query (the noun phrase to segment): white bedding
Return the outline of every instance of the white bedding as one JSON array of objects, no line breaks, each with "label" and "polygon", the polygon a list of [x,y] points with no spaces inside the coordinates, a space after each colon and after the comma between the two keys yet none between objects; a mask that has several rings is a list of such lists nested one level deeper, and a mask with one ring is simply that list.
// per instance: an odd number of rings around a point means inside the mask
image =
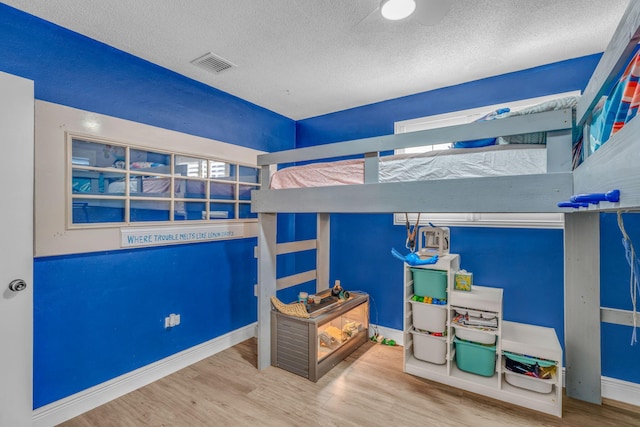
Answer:
[{"label": "white bedding", "polygon": [[[424,153],[381,157],[379,167],[379,182],[394,182],[496,176],[539,174],[546,174],[546,151],[544,145],[527,144],[517,145],[497,145],[486,147],[443,150]],[[354,184],[362,184],[364,180],[364,159],[355,159],[335,162],[319,163],[302,166],[297,166],[283,169],[273,174],[270,185],[271,189],[294,188]]]},{"label": "white bedding", "polygon": [[[108,186],[108,193],[120,193],[124,194],[125,190],[125,183],[124,179],[119,181],[111,182]],[[137,189],[138,185],[137,186],[137,181],[133,180],[129,182],[129,189],[130,193],[134,193],[138,191]]]}]

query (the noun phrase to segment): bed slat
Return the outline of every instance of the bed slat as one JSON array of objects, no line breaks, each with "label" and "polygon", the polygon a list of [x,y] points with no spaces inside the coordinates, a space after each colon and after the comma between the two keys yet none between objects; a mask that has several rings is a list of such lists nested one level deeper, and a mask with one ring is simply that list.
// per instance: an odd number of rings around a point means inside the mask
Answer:
[{"label": "bed slat", "polygon": [[316,279],[316,270],[311,270],[309,271],[285,277],[277,280],[276,285],[277,290],[280,290],[295,286],[304,283],[309,282]]},{"label": "bed slat", "polygon": [[317,245],[315,238],[310,240],[298,241],[277,244],[276,250],[278,255],[304,251],[316,249]]}]

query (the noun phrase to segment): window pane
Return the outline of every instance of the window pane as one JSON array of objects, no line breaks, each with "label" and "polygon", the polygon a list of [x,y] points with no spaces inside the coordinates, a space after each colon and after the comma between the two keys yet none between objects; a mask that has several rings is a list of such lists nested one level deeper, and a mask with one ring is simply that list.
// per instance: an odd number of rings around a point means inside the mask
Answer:
[{"label": "window pane", "polygon": [[197,180],[179,179],[175,179],[175,188],[174,193],[175,197],[182,198],[193,198],[206,199],[206,183],[203,181]]},{"label": "window pane", "polygon": [[252,213],[251,210],[251,205],[248,203],[240,203],[239,206],[239,218],[257,218],[257,213]]},{"label": "window pane", "polygon": [[130,171],[138,171],[151,172],[154,174],[171,174],[171,155],[164,153],[160,153],[136,149],[130,149]]},{"label": "window pane", "polygon": [[72,204],[72,224],[93,223],[113,223],[124,222],[125,216],[125,201],[113,199],[90,199],[74,198]]},{"label": "window pane", "polygon": [[235,200],[235,184],[227,184],[223,183],[211,182],[210,185],[210,198],[212,199]]},{"label": "window pane", "polygon": [[112,195],[124,195],[125,187],[125,173],[113,172],[104,173],[102,172],[73,169],[71,183],[73,194],[99,194],[108,193]]},{"label": "window pane", "polygon": [[184,156],[180,156],[176,155],[175,158],[176,165],[175,168],[175,174],[183,176],[207,178],[207,160],[193,157]]},{"label": "window pane", "polygon": [[69,183],[72,196],[72,224],[109,223],[125,223],[177,221],[230,220],[241,218],[257,218],[250,211],[251,191],[260,188],[260,168],[194,156],[173,154],[122,145],[91,141],[73,137],[69,146],[71,153],[70,175]]},{"label": "window pane", "polygon": [[218,161],[214,161],[210,161],[209,178],[224,180],[229,180],[236,181],[236,165]]},{"label": "window pane", "polygon": [[199,220],[206,219],[206,202],[175,202],[174,218],[176,221],[193,220]]},{"label": "window pane", "polygon": [[235,219],[235,203],[210,203],[210,211],[209,215],[211,220],[226,219]]},{"label": "window pane", "polygon": [[239,166],[239,182],[255,183],[259,183],[259,174],[260,170],[256,168],[244,166]]},{"label": "window pane", "polygon": [[158,221],[168,221],[170,218],[170,202],[159,201],[131,200],[130,217],[130,221],[133,222]]},{"label": "window pane", "polygon": [[124,169],[124,164],[126,149],[121,146],[84,141],[77,139],[72,139],[72,164],[80,166],[107,167],[116,167]]},{"label": "window pane", "polygon": [[253,190],[257,190],[261,187],[256,186],[244,185],[239,185],[239,194],[238,199],[241,200],[251,200],[251,191]]},{"label": "window pane", "polygon": [[130,185],[131,196],[144,197],[161,197],[166,198],[170,197],[171,178],[167,177],[156,177],[131,174],[130,177],[131,182]]}]

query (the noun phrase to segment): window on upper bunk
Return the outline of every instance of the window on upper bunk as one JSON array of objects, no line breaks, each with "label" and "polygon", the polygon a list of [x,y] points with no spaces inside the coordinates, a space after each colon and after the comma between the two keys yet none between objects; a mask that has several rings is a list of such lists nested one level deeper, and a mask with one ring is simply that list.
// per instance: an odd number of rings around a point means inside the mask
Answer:
[{"label": "window on upper bunk", "polygon": [[[441,226],[470,226],[493,227],[550,228],[563,228],[563,214],[556,213],[422,213],[420,217],[420,223],[425,225],[431,223]],[[506,107],[513,111],[523,110],[546,102],[580,95],[579,91],[563,93],[500,104],[492,105],[398,122],[395,123],[395,133],[405,133],[470,123],[483,118],[489,113],[498,111]],[[453,148],[453,142],[449,143],[429,145],[396,150],[396,154],[407,153],[423,153],[428,151],[445,150]],[[395,213],[394,218],[394,225],[405,225],[405,213]],[[409,214],[409,220],[413,225],[417,219],[417,213]]]},{"label": "window on upper bunk", "polygon": [[91,139],[84,137],[68,135],[68,197],[70,210],[66,220],[71,227],[106,225],[138,225],[142,223],[170,223],[228,221],[254,221],[258,216],[250,212],[250,191],[260,188],[259,168],[207,157],[156,150],[151,150],[126,144]]},{"label": "window on upper bunk", "polygon": [[[444,127],[471,123],[483,119],[491,119],[496,116],[500,116],[502,110],[507,109],[512,112],[523,110],[544,103],[555,100],[572,97],[576,97],[580,95],[580,91],[573,91],[563,93],[497,104],[485,106],[464,110],[396,122],[394,128],[395,134],[419,131]],[[422,153],[430,151],[443,150],[453,148],[454,141],[446,143],[413,147],[395,150],[395,154],[410,153]]]}]

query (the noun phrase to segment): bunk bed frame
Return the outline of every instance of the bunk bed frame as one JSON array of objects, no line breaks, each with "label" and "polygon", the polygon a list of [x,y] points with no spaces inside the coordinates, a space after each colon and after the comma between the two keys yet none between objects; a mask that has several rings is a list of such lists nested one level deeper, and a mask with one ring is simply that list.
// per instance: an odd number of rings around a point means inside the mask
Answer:
[{"label": "bunk bed frame", "polygon": [[[593,109],[624,68],[629,57],[640,40],[640,2],[631,2],[577,105],[575,120],[570,109],[402,134],[390,135],[259,155],[258,164],[262,169],[263,189],[252,192],[252,211],[258,213],[259,223],[258,248],[258,370],[271,365],[270,316],[270,298],[279,290],[316,279],[317,291],[328,289],[330,236],[329,213],[454,212],[564,212],[565,318],[565,342],[566,390],[569,397],[601,404],[601,360],[600,321],[631,326],[631,312],[600,307],[600,212],[621,209],[633,210],[640,207],[640,147],[640,120],[633,120],[572,172],[572,133],[581,134],[590,121]],[[431,181],[378,183],[378,164],[380,153],[394,149],[533,132],[547,131],[547,174],[438,180]],[[365,155],[365,184],[271,190],[266,186],[277,164],[333,158],[353,155]],[[276,215],[280,213],[318,213],[317,239],[276,245]],[[316,270],[276,279],[276,255],[316,248],[317,259]],[[581,193],[604,193],[615,188],[621,190],[620,203],[605,202],[571,211],[557,207],[557,203]]]}]

